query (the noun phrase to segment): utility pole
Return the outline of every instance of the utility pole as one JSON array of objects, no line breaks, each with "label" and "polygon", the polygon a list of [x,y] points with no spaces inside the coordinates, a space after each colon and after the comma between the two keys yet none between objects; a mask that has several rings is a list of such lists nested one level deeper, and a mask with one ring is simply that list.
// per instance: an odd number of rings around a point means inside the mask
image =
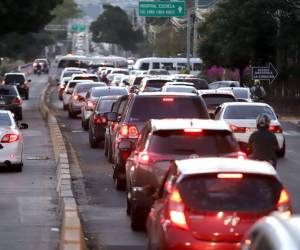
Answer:
[{"label": "utility pole", "polygon": [[198,34],[198,25],[197,18],[196,14],[199,3],[199,0],[195,0],[194,15],[195,16],[194,21],[194,30],[193,35],[194,33],[193,46],[193,56],[194,58],[197,57],[197,50]]},{"label": "utility pole", "polygon": [[187,47],[186,51],[187,63],[187,70],[190,71],[191,69],[190,59],[191,45],[191,10],[190,6],[187,6]]}]

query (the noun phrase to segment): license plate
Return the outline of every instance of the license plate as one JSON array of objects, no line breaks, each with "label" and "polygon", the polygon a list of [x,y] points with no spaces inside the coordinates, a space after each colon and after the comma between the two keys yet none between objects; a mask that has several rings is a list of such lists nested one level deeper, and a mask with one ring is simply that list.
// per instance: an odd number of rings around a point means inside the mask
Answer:
[{"label": "license plate", "polygon": [[248,133],[252,133],[256,131],[258,129],[254,128],[246,128],[246,130]]},{"label": "license plate", "polygon": [[0,101],[0,105],[5,105],[5,101]]}]

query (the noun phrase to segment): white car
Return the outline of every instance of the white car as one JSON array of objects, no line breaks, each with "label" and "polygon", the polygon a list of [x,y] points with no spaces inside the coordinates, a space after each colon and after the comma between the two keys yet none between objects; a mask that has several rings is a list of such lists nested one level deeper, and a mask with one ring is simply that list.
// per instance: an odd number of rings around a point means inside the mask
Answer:
[{"label": "white car", "polygon": [[237,102],[233,102],[229,103],[225,103],[218,107],[215,112],[215,120],[224,120],[230,127],[232,131],[235,135],[237,140],[240,144],[242,148],[248,145],[249,138],[252,133],[257,130],[256,125],[256,118],[261,114],[266,114],[270,117],[271,121],[269,131],[273,132],[276,136],[279,146],[279,150],[277,153],[279,157],[283,157],[285,154],[285,140],[282,128],[272,107],[267,104],[263,103]]},{"label": "white car", "polygon": [[250,88],[246,87],[221,87],[223,88],[219,88],[219,90],[225,90],[232,91],[238,101],[243,102],[252,102],[251,95],[251,93]]},{"label": "white car", "polygon": [[65,89],[64,90],[62,95],[63,107],[64,110],[67,110],[68,108],[71,96],[73,93],[75,86],[76,88],[77,83],[89,83],[93,81],[89,80],[75,80],[71,81],[71,79],[67,84]]},{"label": "white car", "polygon": [[0,140],[1,138],[0,145],[0,165],[10,167],[14,167],[18,171],[22,172],[23,162],[23,137],[21,133],[20,134],[20,129],[27,129],[29,125],[23,123],[18,126],[16,123],[12,113],[9,111],[4,110],[0,110]]}]

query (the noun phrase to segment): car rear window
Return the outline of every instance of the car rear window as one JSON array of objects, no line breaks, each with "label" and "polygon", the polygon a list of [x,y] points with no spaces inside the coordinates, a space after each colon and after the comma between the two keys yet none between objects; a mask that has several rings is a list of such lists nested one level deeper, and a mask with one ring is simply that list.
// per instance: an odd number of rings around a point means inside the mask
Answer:
[{"label": "car rear window", "polygon": [[17,96],[18,94],[15,88],[11,87],[11,88],[0,87],[0,95],[8,95]]},{"label": "car rear window", "polygon": [[231,132],[224,130],[204,130],[198,133],[190,133],[183,130],[161,130],[153,133],[150,140],[148,150],[152,152],[164,154],[188,155],[196,155],[199,157],[217,156],[221,156],[235,152],[237,152],[239,149],[238,145]]},{"label": "car rear window", "polygon": [[112,100],[103,100],[99,101],[97,106],[96,109],[97,111],[102,113],[109,112],[110,112],[113,104],[116,100],[110,99]]},{"label": "car rear window", "polygon": [[7,113],[0,113],[0,126],[11,126],[12,124],[10,117]]},{"label": "car rear window", "polygon": [[237,89],[233,88],[232,90],[236,98],[241,98],[246,99],[250,98],[249,93],[250,92],[246,89]]},{"label": "car rear window", "polygon": [[191,87],[167,87],[166,90],[168,92],[176,92],[191,93],[195,93],[195,89]]},{"label": "car rear window", "polygon": [[218,174],[211,174],[209,175],[200,175],[184,178],[179,185],[179,189],[185,202],[189,208],[202,211],[245,211],[249,212],[266,211],[275,208],[279,198],[282,187],[280,183],[275,178],[267,176],[244,174],[242,178],[218,178]]},{"label": "car rear window", "polygon": [[79,74],[83,72],[81,71],[67,71],[66,73],[65,71],[63,77],[70,77],[74,74]]},{"label": "car rear window", "polygon": [[113,74],[118,74],[129,75],[129,72],[127,71],[113,71]]},{"label": "car rear window", "polygon": [[134,80],[133,85],[138,86],[139,86],[141,82],[144,77],[136,77]]},{"label": "car rear window", "polygon": [[106,85],[105,83],[101,84],[100,83],[98,84],[93,83],[91,84],[81,84],[76,86],[76,92],[78,93],[87,92],[89,90],[94,87],[101,87],[101,86],[105,87]]},{"label": "car rear window", "polygon": [[6,75],[5,78],[5,82],[6,84],[15,83],[24,83],[25,80],[23,75]]},{"label": "car rear window", "polygon": [[159,88],[159,89],[163,87],[168,80],[148,80],[146,84],[145,88]]},{"label": "car rear window", "polygon": [[179,79],[175,81],[180,82],[186,82],[193,83],[195,88],[199,90],[202,89],[206,89],[210,88],[208,86],[208,82],[206,80],[202,79],[192,79],[187,78],[183,79]]},{"label": "car rear window", "polygon": [[204,94],[202,96],[208,108],[215,107],[216,107],[226,102],[234,102],[236,101],[235,97],[230,95],[212,94]]},{"label": "car rear window", "polygon": [[74,80],[90,80],[95,82],[99,81],[98,77],[94,76],[77,76],[72,79]]},{"label": "car rear window", "polygon": [[275,120],[276,120],[276,117],[271,109],[267,106],[255,106],[239,105],[241,106],[236,105],[238,106],[233,106],[227,107],[224,113],[224,119],[256,119],[258,116],[259,115],[263,113],[269,115],[270,119]]},{"label": "car rear window", "polygon": [[206,108],[204,104],[198,96],[172,97],[157,96],[153,97],[142,97],[140,96],[135,99],[130,115],[129,122],[145,122],[151,119],[177,118],[188,118],[209,119],[208,114]]},{"label": "car rear window", "polygon": [[73,82],[69,82],[68,88],[75,88],[75,86],[79,83],[75,81],[73,81],[75,82],[71,81]]},{"label": "car rear window", "polygon": [[100,89],[102,88],[96,88],[98,89],[93,89],[91,95],[93,97],[109,96],[120,95],[120,96],[124,95],[128,95],[128,92],[126,88],[120,88],[116,89],[112,88],[106,88]]}]

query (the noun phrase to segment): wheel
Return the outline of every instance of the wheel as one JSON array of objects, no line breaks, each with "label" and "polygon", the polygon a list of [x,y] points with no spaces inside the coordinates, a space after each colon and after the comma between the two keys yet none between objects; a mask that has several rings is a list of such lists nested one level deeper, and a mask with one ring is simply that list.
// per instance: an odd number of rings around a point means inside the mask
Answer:
[{"label": "wheel", "polygon": [[131,210],[131,206],[130,201],[128,197],[128,192],[127,190],[126,203],[126,213],[129,217]]},{"label": "wheel", "polygon": [[133,231],[140,231],[145,230],[146,220],[146,216],[144,216],[144,211],[141,209],[135,206],[131,206],[130,214],[131,220],[131,227]]},{"label": "wheel", "polygon": [[17,120],[22,120],[23,118],[22,112],[20,112],[17,116]]},{"label": "wheel", "polygon": [[105,138],[104,145],[104,155],[107,156],[108,156],[108,150],[107,141]]},{"label": "wheel", "polygon": [[110,144],[108,144],[108,150],[107,148],[108,152],[108,161],[109,163],[113,163],[112,146],[111,148]]},{"label": "wheel", "polygon": [[125,179],[121,179],[118,175],[118,172],[117,167],[115,167],[114,172],[114,182],[115,186],[118,191],[122,191],[126,190],[126,181]]},{"label": "wheel", "polygon": [[89,143],[91,148],[97,148],[98,147],[98,143],[96,139],[94,137],[91,132],[91,130],[89,130]]},{"label": "wheel", "polygon": [[25,95],[25,99],[28,100],[29,98],[29,93],[26,93]]},{"label": "wheel", "polygon": [[63,110],[68,110],[68,105],[64,104],[63,105]]},{"label": "wheel", "polygon": [[23,164],[21,163],[14,166],[14,167],[17,172],[22,172]]},{"label": "wheel", "polygon": [[89,129],[89,120],[82,120],[82,126],[85,131],[88,131]]},{"label": "wheel", "polygon": [[76,118],[76,114],[74,114],[69,108],[68,114],[69,118],[75,119]]},{"label": "wheel", "polygon": [[277,155],[279,158],[283,158],[285,155],[285,150],[286,152],[285,148],[286,149],[285,141],[284,141],[282,149],[278,150]]}]

